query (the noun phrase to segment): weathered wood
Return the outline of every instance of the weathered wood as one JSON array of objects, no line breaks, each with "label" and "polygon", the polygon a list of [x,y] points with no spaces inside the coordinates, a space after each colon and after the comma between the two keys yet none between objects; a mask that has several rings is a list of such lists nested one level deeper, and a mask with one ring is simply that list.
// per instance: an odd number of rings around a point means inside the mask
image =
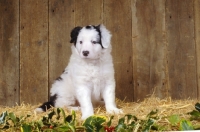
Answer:
[{"label": "weathered wood", "polygon": [[70,32],[75,26],[96,25],[102,23],[110,30],[112,34],[113,56],[115,68],[116,88],[116,96],[121,99],[127,98],[127,101],[140,100],[153,93],[158,97],[163,98],[169,96],[176,99],[195,98],[200,97],[200,28],[200,0],[41,0],[0,0],[0,101],[0,105],[6,105],[10,106],[22,102],[34,104],[48,100],[48,87],[50,87],[56,77],[60,75],[67,64],[71,53]]},{"label": "weathered wood", "polygon": [[104,22],[108,29],[111,31],[112,35],[112,51],[114,62],[115,71],[116,87],[116,97],[122,99],[128,98],[125,100],[127,101],[133,101],[134,96],[133,85],[133,69],[132,64],[133,66],[132,59],[132,52],[131,27],[132,23],[131,22],[132,18],[131,11],[131,0],[121,1],[106,0],[105,2],[104,0],[104,16],[103,14]]},{"label": "weathered wood", "polygon": [[52,84],[55,79],[62,73],[64,69],[67,65],[71,54],[70,31],[71,33],[72,28],[74,28],[74,9],[75,4],[74,0],[50,0],[49,3],[49,86],[50,88]]},{"label": "weathered wood", "polygon": [[169,82],[169,91],[172,98],[179,99],[184,99],[189,97],[192,98],[197,98],[197,88],[196,67],[196,60],[194,36],[194,25],[193,4],[193,0],[167,0],[166,3],[166,21],[167,37],[168,45],[167,49],[168,53],[168,60]]},{"label": "weathered wood", "polygon": [[19,103],[19,0],[12,0],[8,1],[6,0],[1,0],[0,3],[0,73],[0,105],[11,106],[16,105],[14,104]]},{"label": "weathered wood", "polygon": [[157,0],[134,0],[132,3],[133,13],[132,11],[133,19],[132,26],[133,34],[132,32],[133,46],[133,64],[134,70],[133,74],[134,78],[134,90],[135,100],[140,100],[154,93],[157,97],[163,98],[167,96],[166,73],[165,67],[166,63],[166,51],[165,28],[165,1]]},{"label": "weathered wood", "polygon": [[200,99],[200,0],[194,0],[194,18],[195,30],[194,28],[195,32],[195,38],[196,46],[195,44],[196,48],[197,66],[196,65],[197,69],[197,77],[198,89],[197,87],[198,95],[198,99]]},{"label": "weathered wood", "polygon": [[22,102],[34,104],[41,102],[47,101],[48,97],[48,0],[21,0],[20,3],[20,101]]},{"label": "weathered wood", "polygon": [[103,0],[76,0],[75,7],[75,25],[78,26],[95,25],[101,24],[103,22],[102,18],[103,20]]}]

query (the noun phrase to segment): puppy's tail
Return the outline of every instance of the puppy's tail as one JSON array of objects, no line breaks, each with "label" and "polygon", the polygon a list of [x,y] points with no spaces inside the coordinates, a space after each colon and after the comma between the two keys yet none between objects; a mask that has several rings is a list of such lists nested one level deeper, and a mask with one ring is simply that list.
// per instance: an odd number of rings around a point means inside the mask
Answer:
[{"label": "puppy's tail", "polygon": [[35,109],[35,111],[39,113],[44,112],[51,108],[52,107],[56,106],[55,105],[55,102],[57,98],[57,94],[56,94],[52,96],[51,96],[49,101],[42,104],[42,105]]}]

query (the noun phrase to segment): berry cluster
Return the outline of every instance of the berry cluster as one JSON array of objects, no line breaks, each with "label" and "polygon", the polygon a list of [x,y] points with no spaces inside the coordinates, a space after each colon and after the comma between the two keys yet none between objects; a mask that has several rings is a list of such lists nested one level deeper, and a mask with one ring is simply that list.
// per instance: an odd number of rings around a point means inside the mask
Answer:
[{"label": "berry cluster", "polygon": [[114,132],[115,128],[116,127],[111,126],[109,127],[104,127],[104,130],[107,132]]}]

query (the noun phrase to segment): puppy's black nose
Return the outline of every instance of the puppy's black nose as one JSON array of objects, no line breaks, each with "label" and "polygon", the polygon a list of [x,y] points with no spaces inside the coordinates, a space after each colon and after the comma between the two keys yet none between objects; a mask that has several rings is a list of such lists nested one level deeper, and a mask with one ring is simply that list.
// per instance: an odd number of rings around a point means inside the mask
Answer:
[{"label": "puppy's black nose", "polygon": [[88,56],[89,52],[90,51],[84,51],[82,52],[84,56]]}]

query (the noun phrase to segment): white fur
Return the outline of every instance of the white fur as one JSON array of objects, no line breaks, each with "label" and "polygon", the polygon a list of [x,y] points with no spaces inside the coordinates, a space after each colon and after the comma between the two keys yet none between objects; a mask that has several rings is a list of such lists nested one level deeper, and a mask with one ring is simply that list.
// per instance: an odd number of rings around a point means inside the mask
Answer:
[{"label": "white fur", "polygon": [[[77,38],[76,46],[74,45],[71,46],[72,54],[69,63],[64,72],[61,76],[62,80],[56,80],[52,87],[50,92],[52,96],[57,94],[57,98],[55,102],[55,107],[67,107],[74,106],[77,100],[79,102],[82,115],[82,120],[94,114],[93,106],[98,103],[103,99],[105,103],[106,111],[109,113],[122,113],[122,110],[116,108],[115,99],[115,86],[114,71],[111,53],[111,44],[110,46],[111,35],[105,27],[101,24],[100,29],[102,37],[102,44],[104,47],[103,49],[100,44],[93,44],[92,42],[97,40],[99,36],[97,31],[93,29],[89,30],[84,27],[81,29]],[[89,51],[88,57],[83,55],[83,51]]]}]

